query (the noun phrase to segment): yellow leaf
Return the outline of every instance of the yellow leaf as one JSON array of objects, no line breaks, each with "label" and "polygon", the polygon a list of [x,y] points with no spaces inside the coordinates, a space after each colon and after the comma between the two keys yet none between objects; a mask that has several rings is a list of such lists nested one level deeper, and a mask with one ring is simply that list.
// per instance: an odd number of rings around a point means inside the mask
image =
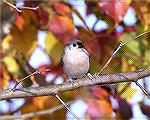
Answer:
[{"label": "yellow leaf", "polygon": [[2,47],[5,49],[15,49],[22,53],[23,53],[23,55],[27,58],[25,59],[29,59],[30,56],[34,49],[36,48],[37,44],[37,30],[36,26],[32,25],[30,25],[24,28],[22,31],[17,28],[18,27],[14,24],[12,29],[10,33],[3,39]]},{"label": "yellow leaf", "polygon": [[[130,86],[127,88],[126,89],[126,90],[120,95],[128,101],[130,101],[131,97],[135,94],[136,90]],[[118,91],[117,89],[118,92],[123,90],[124,88],[128,83],[123,83],[125,84],[119,84],[118,87]]]},{"label": "yellow leaf", "polygon": [[18,65],[13,57],[14,56],[9,55],[11,56],[6,56],[3,60],[4,64],[6,65],[8,70],[10,73],[15,74],[19,73],[19,65]]},{"label": "yellow leaf", "polygon": [[56,38],[51,32],[47,32],[49,33],[47,34],[45,42],[46,46],[46,50],[50,56],[53,63],[55,64],[60,62],[63,50],[64,46],[62,42],[61,44],[61,41]]}]

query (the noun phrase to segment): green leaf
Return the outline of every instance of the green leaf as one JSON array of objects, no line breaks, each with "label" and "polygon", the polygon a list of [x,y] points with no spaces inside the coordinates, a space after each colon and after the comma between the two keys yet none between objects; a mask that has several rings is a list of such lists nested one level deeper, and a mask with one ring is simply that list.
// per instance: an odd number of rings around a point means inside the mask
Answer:
[{"label": "green leaf", "polygon": [[148,68],[150,71],[150,47],[148,47],[145,52],[145,62],[144,63]]},{"label": "green leaf", "polygon": [[[141,49],[141,41],[142,43],[144,39],[142,38],[144,37],[140,37],[138,38],[134,40],[133,40],[122,47],[122,49],[118,52],[118,56],[119,55],[124,58],[127,59],[130,64],[133,64],[137,66],[138,67],[142,67],[141,61],[139,61],[138,58],[143,57],[143,49],[147,49],[146,48],[144,44],[143,45]],[[131,32],[133,33],[125,33],[121,36],[120,41],[122,41],[124,43],[131,40],[131,38],[132,38],[137,35],[135,32]],[[137,59],[134,59],[136,58],[130,56],[130,57],[125,54],[131,54],[131,55],[136,57]]]}]

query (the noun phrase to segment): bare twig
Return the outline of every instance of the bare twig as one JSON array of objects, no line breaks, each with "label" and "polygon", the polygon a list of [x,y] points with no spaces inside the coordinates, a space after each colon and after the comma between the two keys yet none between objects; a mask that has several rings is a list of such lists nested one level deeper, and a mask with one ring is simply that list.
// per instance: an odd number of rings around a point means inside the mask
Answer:
[{"label": "bare twig", "polygon": [[[23,119],[27,119],[31,118],[35,116],[39,116],[48,114],[52,114],[54,112],[63,108],[63,106],[61,105],[57,106],[56,107],[45,110],[37,111],[38,112],[33,112],[21,115],[18,116],[17,114],[17,116],[13,115],[5,115],[0,117],[0,120],[8,120]],[[66,103],[67,106],[71,104],[73,101]]]},{"label": "bare twig", "polygon": [[68,91],[82,87],[86,87],[96,85],[96,84],[103,85],[118,83],[129,82],[134,82],[139,79],[149,76],[150,76],[150,71],[147,69],[141,69],[139,70],[126,73],[120,73],[114,74],[108,75],[110,74],[95,76],[94,75],[93,80],[86,76],[86,77],[75,80],[74,84],[73,85],[69,82],[67,82],[63,84],[47,86],[36,87],[20,88],[13,91],[10,89],[5,90],[1,91],[0,92],[0,100],[4,100],[12,98],[19,98],[34,97],[41,96],[54,95],[56,93],[62,93],[66,91]]},{"label": "bare twig", "polygon": [[22,79],[18,80],[16,80],[16,83],[12,89],[14,92],[15,90],[19,84],[28,78],[36,74],[38,74],[38,71],[34,71],[36,72],[30,74]]},{"label": "bare twig", "polygon": [[[140,88],[145,95],[150,99],[150,96],[147,91],[144,87],[139,84],[141,83],[138,83],[138,79],[136,80],[135,81],[136,85]],[[119,94],[120,94],[125,91],[125,90],[129,85],[130,83],[126,85],[123,90],[121,90]],[[128,80],[129,79],[125,77],[127,76],[122,76],[121,74],[117,74],[123,77]]]},{"label": "bare twig", "polygon": [[36,11],[39,7],[40,6],[35,7],[31,7],[21,6],[23,7],[18,7],[19,9],[23,9],[32,10]]},{"label": "bare twig", "polygon": [[74,14],[76,14],[78,17],[83,23],[88,31],[92,32],[90,28],[88,26],[83,18],[77,10],[72,7],[71,8]]},{"label": "bare twig", "polygon": [[92,27],[93,32],[95,28],[95,27],[99,20],[99,18],[97,18],[97,19]]},{"label": "bare twig", "polygon": [[78,120],[80,120],[70,109],[67,105],[60,97],[58,94],[55,94],[55,96],[66,109]]},{"label": "bare twig", "polygon": [[119,46],[117,48],[113,53],[112,55],[104,66],[98,74],[98,75],[102,73],[108,66],[112,59],[121,48],[125,45],[139,37],[140,37],[148,33],[150,33],[150,31],[145,31],[147,32],[143,32],[143,33],[136,36],[132,38],[129,38],[131,39],[127,41],[123,43],[124,42],[120,42]]},{"label": "bare twig", "polygon": [[3,0],[4,3],[8,5],[12,8],[16,10],[17,12],[21,13],[23,11],[17,8],[17,7],[10,3],[5,0]]},{"label": "bare twig", "polygon": [[28,78],[37,74],[40,74],[42,72],[46,72],[50,70],[51,69],[47,69],[43,71],[36,70],[35,72],[34,72],[30,74],[22,79],[18,80],[16,80],[16,83],[12,89],[14,91],[15,91],[18,85],[22,82]]},{"label": "bare twig", "polygon": [[3,0],[4,3],[8,5],[15,10],[20,13],[24,12],[21,10],[23,9],[34,10],[34,11],[38,9],[39,7],[40,6],[35,7],[31,8],[33,7],[25,7],[27,6],[18,7],[10,3],[5,0]]},{"label": "bare twig", "polygon": [[150,96],[144,87],[137,81],[135,81],[136,85],[141,89],[146,96],[150,99]]}]

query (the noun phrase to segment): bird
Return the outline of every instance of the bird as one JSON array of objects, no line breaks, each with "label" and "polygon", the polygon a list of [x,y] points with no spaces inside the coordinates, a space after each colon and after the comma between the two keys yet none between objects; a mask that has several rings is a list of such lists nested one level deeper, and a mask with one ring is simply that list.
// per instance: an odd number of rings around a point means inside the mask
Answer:
[{"label": "bird", "polygon": [[74,79],[82,78],[83,77],[87,75],[89,70],[90,64],[90,57],[88,52],[81,41],[78,39],[73,38],[75,39],[70,39],[68,43],[65,45],[64,50],[62,56],[63,70],[65,74],[66,74],[68,78],[71,83],[74,83]]}]

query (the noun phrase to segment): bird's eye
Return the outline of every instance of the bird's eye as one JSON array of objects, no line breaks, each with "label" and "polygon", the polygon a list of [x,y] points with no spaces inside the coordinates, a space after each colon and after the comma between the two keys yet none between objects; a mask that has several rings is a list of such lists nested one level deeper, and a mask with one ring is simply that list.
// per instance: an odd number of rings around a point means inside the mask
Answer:
[{"label": "bird's eye", "polygon": [[76,44],[74,42],[73,47],[76,47]]}]

